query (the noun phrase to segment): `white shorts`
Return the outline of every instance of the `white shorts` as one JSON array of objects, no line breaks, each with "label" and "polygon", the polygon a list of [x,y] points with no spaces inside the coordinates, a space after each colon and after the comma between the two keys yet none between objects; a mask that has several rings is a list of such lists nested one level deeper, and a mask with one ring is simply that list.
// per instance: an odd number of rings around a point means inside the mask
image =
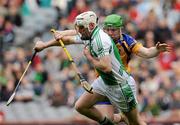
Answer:
[{"label": "white shorts", "polygon": [[97,93],[105,96],[109,99],[112,104],[113,105],[120,111],[124,112],[128,112],[135,107],[136,107],[137,103],[136,92],[136,85],[135,81],[132,76],[129,76],[127,80],[123,83],[121,83],[117,85],[109,85],[105,84],[101,77],[99,77],[92,83],[93,91]]}]

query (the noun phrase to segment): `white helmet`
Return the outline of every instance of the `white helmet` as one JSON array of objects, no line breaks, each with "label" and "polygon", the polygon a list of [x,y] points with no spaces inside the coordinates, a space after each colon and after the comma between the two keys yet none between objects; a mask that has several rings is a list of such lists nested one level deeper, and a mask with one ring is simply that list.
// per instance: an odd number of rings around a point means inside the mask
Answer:
[{"label": "white helmet", "polygon": [[83,13],[82,13],[77,16],[76,15],[75,24],[77,26],[85,26],[83,27],[88,28],[88,29],[91,33],[92,30],[89,29],[89,25],[90,23],[94,23],[96,27],[97,25],[98,20],[96,14],[92,11],[88,11]]}]

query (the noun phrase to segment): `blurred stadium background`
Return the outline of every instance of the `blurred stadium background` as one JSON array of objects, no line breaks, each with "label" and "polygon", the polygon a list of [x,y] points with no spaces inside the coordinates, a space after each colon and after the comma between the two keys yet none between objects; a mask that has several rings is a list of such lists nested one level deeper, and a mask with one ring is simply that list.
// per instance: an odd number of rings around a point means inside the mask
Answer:
[{"label": "blurred stadium background", "polygon": [[[49,31],[51,27],[61,30],[73,28],[73,21],[76,15],[87,10],[92,10],[96,12],[100,20],[100,25],[106,15],[116,13],[124,16],[125,20],[124,32],[129,34],[148,47],[154,46],[158,41],[168,43],[173,45],[173,51],[169,53],[165,53],[161,54],[156,58],[146,60],[141,58],[134,57],[130,63],[132,69],[132,73],[138,85],[138,92],[139,110],[143,119],[151,125],[180,125],[180,0],[0,0],[0,124],[13,125],[89,125],[95,125],[95,123],[79,115],[73,108],[74,103],[84,91],[80,86],[75,74],[65,54],[62,49],[58,47],[47,49],[37,55],[32,65],[25,76],[20,87],[14,102],[7,108],[6,102],[12,93],[19,79],[23,72],[32,53],[32,49],[35,41],[40,38],[45,41],[49,40],[53,38]],[[95,74],[92,66],[88,64],[82,53],[82,46],[69,46],[68,48],[73,56],[81,71],[86,79],[91,83],[95,78]]]}]

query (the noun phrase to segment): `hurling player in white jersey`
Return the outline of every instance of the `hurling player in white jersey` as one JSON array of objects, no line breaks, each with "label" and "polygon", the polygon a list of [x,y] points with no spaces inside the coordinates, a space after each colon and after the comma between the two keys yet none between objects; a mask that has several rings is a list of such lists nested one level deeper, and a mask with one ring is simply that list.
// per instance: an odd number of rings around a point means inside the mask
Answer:
[{"label": "hurling player in white jersey", "polygon": [[[92,63],[99,74],[99,77],[92,83],[93,89],[93,94],[87,93],[89,92],[84,92],[82,96],[78,100],[75,105],[76,110],[81,114],[100,123],[102,125],[113,125],[114,123],[103,114],[94,106],[97,102],[109,100],[118,110],[124,112],[127,117],[130,124],[132,125],[136,124],[137,125],[144,125],[145,123],[140,120],[137,109],[137,102],[131,86],[130,82],[132,82],[128,73],[126,72],[121,60],[118,50],[114,43],[108,35],[102,30],[98,27],[97,22],[97,17],[95,13],[91,11],[89,11],[81,14],[76,17],[75,23],[75,27],[80,37],[80,39],[76,36],[67,36],[62,38],[65,44],[72,44],[83,43],[85,44],[84,53],[88,60]],[[51,40],[45,43],[41,41],[37,42],[34,49],[37,51],[40,51],[51,46],[59,46],[59,42],[55,40]]]},{"label": "hurling player in white jersey", "polygon": [[[120,28],[124,26],[124,23],[123,18],[119,15],[115,14],[111,14],[106,17],[103,23],[103,30],[112,38],[118,49],[123,63],[127,72],[130,73],[131,71],[129,66],[128,65],[129,62],[131,58],[131,55],[134,54],[140,57],[145,58],[150,58],[158,56],[160,52],[167,52],[172,50],[172,46],[169,45],[165,43],[160,43],[158,42],[155,46],[148,48],[144,47],[141,43],[137,41],[132,37],[129,35],[122,32]],[[113,120],[114,123],[118,123],[122,121],[125,121],[128,125],[128,121],[127,119],[122,112],[117,114],[114,114],[114,110],[113,106],[110,101],[103,101],[96,103],[96,108]],[[60,39],[65,36],[70,36],[77,35],[77,34],[76,30],[65,30],[63,31],[56,31],[55,36],[57,37],[56,38]],[[135,82],[132,76],[131,77],[131,87],[134,93],[136,94],[136,84],[134,84]]]}]

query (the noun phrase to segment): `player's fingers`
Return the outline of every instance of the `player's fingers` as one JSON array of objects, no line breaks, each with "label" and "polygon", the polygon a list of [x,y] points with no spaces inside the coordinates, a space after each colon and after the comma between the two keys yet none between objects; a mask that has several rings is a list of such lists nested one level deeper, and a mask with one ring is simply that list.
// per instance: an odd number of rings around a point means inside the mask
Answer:
[{"label": "player's fingers", "polygon": [[156,45],[159,45],[160,44],[159,40]]},{"label": "player's fingers", "polygon": [[160,42],[157,42],[156,44],[156,48],[159,49]]},{"label": "player's fingers", "polygon": [[173,51],[173,45],[169,44],[168,45],[167,47],[169,51]]},{"label": "player's fingers", "polygon": [[55,32],[54,35],[55,39],[58,40],[60,36],[59,35],[59,34]]},{"label": "player's fingers", "polygon": [[54,34],[55,39],[58,40],[62,38],[63,37],[59,31],[55,31]]},{"label": "player's fingers", "polygon": [[168,52],[174,51],[173,50],[173,48],[171,47],[166,47]]}]

